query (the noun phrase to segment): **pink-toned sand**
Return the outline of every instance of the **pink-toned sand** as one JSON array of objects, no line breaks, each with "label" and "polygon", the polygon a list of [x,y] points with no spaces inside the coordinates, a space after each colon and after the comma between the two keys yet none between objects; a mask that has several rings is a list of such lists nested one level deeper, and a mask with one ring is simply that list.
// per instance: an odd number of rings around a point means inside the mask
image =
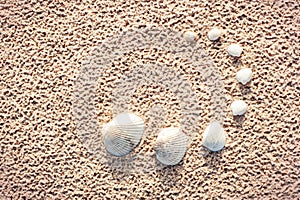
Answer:
[{"label": "pink-toned sand", "polygon": [[[213,1],[166,1],[162,3],[131,1],[17,1],[0,1],[0,174],[0,199],[300,199],[300,67],[299,63],[300,25],[300,2],[295,0],[279,1],[222,1],[218,4]],[[208,94],[200,88],[198,92],[203,94],[198,103],[204,108],[201,114],[200,131],[193,142],[182,162],[177,166],[146,173],[129,174],[116,171],[101,163],[95,158],[90,156],[78,137],[72,113],[73,85],[78,75],[81,64],[89,54],[91,47],[101,43],[103,39],[116,34],[125,28],[135,28],[147,24],[171,28],[177,31],[192,30],[199,35],[198,43],[210,56],[223,75],[226,95],[227,113],[224,124],[227,137],[227,143],[223,151],[202,155],[201,134],[209,121],[209,110],[205,108],[209,102]],[[137,94],[131,102],[134,109],[141,113],[147,112],[147,103],[152,99],[173,110],[168,115],[167,124],[176,124],[180,118],[167,91],[154,88],[149,88]],[[109,94],[99,89],[97,105],[100,124],[107,121],[111,118],[103,109],[110,110]],[[234,99],[243,99],[250,106],[244,118],[233,118],[229,106]],[[242,67],[253,68],[252,82],[244,86],[236,81],[235,74]],[[226,49],[232,43],[239,43],[245,49],[240,59],[235,60],[228,56]],[[207,33],[213,27],[218,27],[225,31],[220,40],[213,43],[208,40]],[[111,81],[117,79],[118,73],[113,71],[100,87],[110,87]],[[135,52],[138,56],[123,58],[128,63],[141,56],[142,52]],[[127,67],[123,63],[119,63],[120,67]],[[145,148],[152,149],[145,143]]]}]

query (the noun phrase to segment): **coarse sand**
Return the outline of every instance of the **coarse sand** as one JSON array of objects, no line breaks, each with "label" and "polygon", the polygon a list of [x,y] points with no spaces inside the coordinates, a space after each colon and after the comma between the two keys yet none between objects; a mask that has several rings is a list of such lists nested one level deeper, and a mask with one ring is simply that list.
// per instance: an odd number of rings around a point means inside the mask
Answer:
[{"label": "coarse sand", "polygon": [[[299,62],[300,52],[300,3],[296,0],[271,0],[252,1],[248,0],[222,1],[146,1],[107,1],[85,0],[71,1],[9,0],[0,2],[0,180],[0,199],[300,199],[300,66]],[[82,63],[90,53],[91,49],[99,44],[106,38],[111,37],[126,29],[142,27],[146,25],[169,28],[178,31],[192,31],[198,34],[197,42],[207,53],[223,76],[226,98],[226,116],[223,124],[227,140],[225,148],[221,152],[211,153],[202,149],[202,134],[210,120],[209,111],[209,93],[196,74],[190,77],[197,91],[201,115],[199,130],[182,162],[178,165],[149,172],[126,173],[102,164],[98,159],[90,155],[78,137],[72,111],[74,85]],[[113,87],[114,81],[120,77],[120,69],[125,69],[134,64],[137,60],[153,58],[174,67],[179,67],[180,62],[172,58],[161,57],[154,51],[143,58],[143,52],[136,52],[125,56],[112,67],[107,69],[99,82],[97,93],[96,105],[99,124],[102,125],[111,119],[110,93]],[[167,108],[165,127],[179,125],[180,114],[176,100],[166,89],[153,86],[140,89],[131,99],[131,109],[142,116],[146,116],[150,102],[155,102]],[[233,101],[239,99],[244,100],[249,107],[245,116],[233,117],[229,106]],[[236,72],[242,68],[251,68],[253,72],[252,80],[244,86],[236,81]],[[244,49],[240,59],[228,56],[227,47],[234,43],[240,44]],[[207,34],[215,26],[223,31],[219,40],[213,42],[208,39]],[[152,150],[151,142],[142,142],[143,150]],[[186,70],[184,65],[179,70]]]}]

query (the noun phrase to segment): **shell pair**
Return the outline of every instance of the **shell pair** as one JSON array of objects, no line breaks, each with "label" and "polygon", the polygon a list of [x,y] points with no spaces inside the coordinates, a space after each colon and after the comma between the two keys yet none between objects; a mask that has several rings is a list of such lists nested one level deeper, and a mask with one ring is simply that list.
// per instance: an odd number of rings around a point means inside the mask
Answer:
[{"label": "shell pair", "polygon": [[[103,142],[106,149],[109,154],[120,157],[128,154],[134,150],[138,145],[143,137],[145,126],[144,121],[138,116],[131,113],[121,113],[116,116],[113,120],[104,126],[102,130],[103,138]],[[188,139],[186,135],[181,132],[179,128],[163,128],[159,133],[157,139],[155,143],[154,148],[156,152],[156,156],[157,160],[166,165],[175,165],[179,163],[185,155],[188,145]]]}]

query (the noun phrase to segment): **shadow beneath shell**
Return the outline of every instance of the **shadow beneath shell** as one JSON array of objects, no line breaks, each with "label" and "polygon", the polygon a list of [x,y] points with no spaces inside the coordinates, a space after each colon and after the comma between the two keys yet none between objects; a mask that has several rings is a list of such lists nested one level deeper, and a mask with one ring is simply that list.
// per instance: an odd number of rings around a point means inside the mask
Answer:
[{"label": "shadow beneath shell", "polygon": [[222,47],[222,42],[221,38],[216,39],[218,40],[211,41],[212,47],[212,49],[216,50],[220,50]]},{"label": "shadow beneath shell", "polygon": [[239,67],[243,65],[243,64],[240,58],[241,57],[234,57],[228,54],[228,58],[229,57],[231,61],[231,65],[237,69],[241,68]]},{"label": "shadow beneath shell", "polygon": [[102,164],[113,176],[116,180],[120,180],[127,176],[133,175],[137,173],[143,172],[143,169],[146,167],[144,163],[143,165],[143,160],[137,155],[131,152],[131,153],[123,157],[119,157],[113,156],[107,153],[105,154],[98,154],[97,157],[97,162]]},{"label": "shadow beneath shell", "polygon": [[222,158],[224,151],[226,148],[225,146],[222,150],[215,152],[213,152],[209,150],[205,147],[202,146],[200,152],[201,150],[201,154],[200,156],[204,159],[206,164],[205,165],[214,170],[216,170],[221,166]]},{"label": "shadow beneath shell", "polygon": [[233,118],[237,125],[237,127],[242,127],[245,120],[245,115],[236,115],[238,116],[233,116]]},{"label": "shadow beneath shell", "polygon": [[[180,172],[184,170],[183,163],[183,161],[182,161],[178,164],[174,166],[167,166],[157,162],[157,167],[156,174],[160,180],[160,182],[164,185],[169,187],[176,186],[177,183],[180,179],[180,175],[182,173]],[[169,189],[171,188],[167,188],[165,189]]]},{"label": "shadow beneath shell", "polygon": [[[172,166],[167,166],[160,163],[156,160],[155,162],[151,161],[148,164],[136,158],[131,158],[134,160],[129,161],[127,156],[127,158],[123,157],[125,158],[120,158],[110,159],[110,163],[106,165],[108,168],[109,172],[115,180],[120,181],[120,182],[125,181],[127,177],[132,176],[139,176],[139,174],[151,174],[158,178],[162,184],[166,186],[166,189],[169,189],[171,187],[176,186],[176,185],[180,179],[180,175],[182,170],[184,170],[183,164],[182,160],[178,165]],[[136,164],[140,163],[141,165],[139,166]]]},{"label": "shadow beneath shell", "polygon": [[133,174],[130,173],[125,171],[119,171],[118,169],[110,168],[109,174],[110,173],[112,175],[113,179],[118,181],[120,182],[124,181],[125,178]]},{"label": "shadow beneath shell", "polygon": [[248,83],[244,85],[240,83],[239,88],[243,96],[247,95],[251,93],[252,93],[251,86],[250,88],[251,81],[249,82]]}]

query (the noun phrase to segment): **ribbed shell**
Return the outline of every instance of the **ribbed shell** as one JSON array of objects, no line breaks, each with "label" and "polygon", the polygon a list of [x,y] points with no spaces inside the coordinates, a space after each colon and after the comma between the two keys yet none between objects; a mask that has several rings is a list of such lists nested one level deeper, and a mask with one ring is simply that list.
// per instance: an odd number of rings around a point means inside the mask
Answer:
[{"label": "ribbed shell", "polygon": [[187,150],[188,144],[188,140],[187,136],[183,133],[181,132],[179,128],[164,128],[159,132],[154,148],[156,151],[156,156],[157,160],[166,165],[175,165],[179,163],[181,161],[185,154]]},{"label": "ribbed shell", "polygon": [[205,129],[203,137],[203,145],[211,151],[218,151],[224,148],[226,141],[226,139],[223,128],[219,122],[215,121],[213,123],[212,121],[206,129]]},{"label": "ribbed shell", "polygon": [[110,122],[103,127],[102,132],[103,136],[103,140],[106,150],[111,154],[118,157],[127,155],[139,144],[143,135],[145,126],[144,122],[141,118],[136,115],[129,113],[123,113],[118,115]]}]

